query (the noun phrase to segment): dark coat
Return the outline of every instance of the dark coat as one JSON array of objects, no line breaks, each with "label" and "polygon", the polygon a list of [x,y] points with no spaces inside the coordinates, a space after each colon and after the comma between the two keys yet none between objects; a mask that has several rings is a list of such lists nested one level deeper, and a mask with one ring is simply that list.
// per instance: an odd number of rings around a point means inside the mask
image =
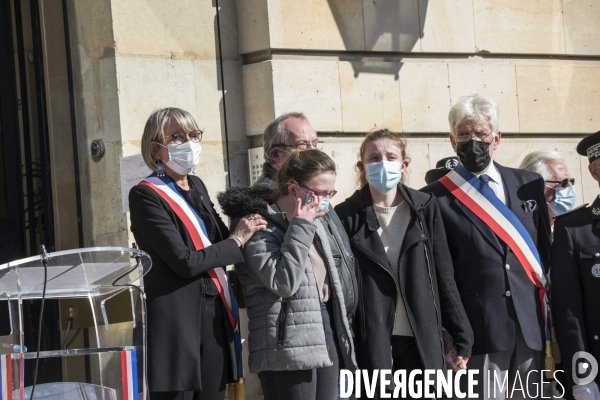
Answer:
[{"label": "dark coat", "polygon": [[277,170],[274,166],[274,165],[268,162],[264,162],[262,168],[262,173],[261,175],[253,185],[253,186],[264,185],[268,186],[272,184],[275,175],[277,171]]},{"label": "dark coat", "polygon": [[[243,261],[242,253],[233,239],[228,239],[228,229],[214,209],[203,182],[195,176],[189,176],[197,198],[201,199],[201,205],[211,216],[211,221],[204,221],[218,228],[212,245],[201,251],[195,251],[193,243],[185,227],[170,207],[152,188],[142,185],[136,185],[130,190],[131,229],[139,247],[151,256],[153,264],[151,270],[144,278],[145,291],[147,296],[148,334],[148,381],[151,391],[194,391],[201,390],[200,332],[201,314],[203,299],[202,277],[208,270]],[[225,328],[230,346],[231,366],[236,366],[232,326],[226,323]],[[232,379],[237,380],[237,368],[231,367]]]},{"label": "dark coat", "polygon": [[[434,194],[441,212],[454,268],[454,277],[475,336],[473,355],[478,355],[503,351],[511,346],[515,338],[516,325],[518,321],[528,347],[534,350],[544,350],[543,321],[540,309],[538,290],[529,279],[515,255],[495,234],[488,226],[450,193],[441,182],[437,181],[425,187],[421,191]],[[539,252],[543,265],[548,269],[550,257],[550,228],[544,193],[544,180],[540,175],[527,171],[508,168],[495,164],[502,177],[508,207],[522,223],[530,235]],[[534,211],[527,212],[524,203],[533,199],[537,205]]]},{"label": "dark coat", "polygon": [[[572,386],[572,359],[575,352],[584,351],[591,353],[600,363],[600,198],[596,198],[592,206],[587,208],[581,208],[556,217],[552,255],[551,279],[552,285],[551,298],[555,327],[566,376]],[[600,386],[600,373],[595,380]]]},{"label": "dark coat", "polygon": [[433,196],[416,191],[403,185],[399,188],[405,200],[410,205],[411,217],[401,249],[399,269],[392,269],[377,231],[379,226],[368,184],[342,203],[334,207],[349,237],[358,264],[359,304],[354,323],[357,358],[359,369],[392,369],[390,344],[398,294],[402,294],[409,319],[425,369],[445,369],[445,363],[441,329],[443,325],[455,338],[455,344],[460,355],[470,356],[473,335],[454,282],[452,265],[450,261],[443,225]]}]

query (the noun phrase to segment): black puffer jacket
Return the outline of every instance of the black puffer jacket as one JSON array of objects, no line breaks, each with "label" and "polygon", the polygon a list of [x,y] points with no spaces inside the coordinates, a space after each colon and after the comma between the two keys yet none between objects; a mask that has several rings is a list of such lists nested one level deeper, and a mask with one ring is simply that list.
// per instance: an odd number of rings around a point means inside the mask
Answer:
[{"label": "black puffer jacket", "polygon": [[[328,231],[329,243],[341,282],[347,311],[347,319],[351,324],[357,308],[358,301],[355,259],[346,232],[333,208],[330,205],[329,212],[322,219]],[[220,204],[224,214],[232,218],[231,226],[235,227],[240,218],[249,214],[258,214],[267,215],[268,202],[264,199],[270,188],[270,180],[264,183],[249,187],[234,187],[218,194],[217,198]]]},{"label": "black puffer jacket", "polygon": [[445,369],[445,363],[441,327],[445,327],[453,335],[458,353],[463,356],[470,356],[473,339],[473,333],[455,284],[452,265],[440,213],[434,196],[419,192],[402,185],[398,188],[411,209],[411,217],[401,248],[399,268],[392,268],[378,233],[379,223],[373,207],[373,202],[368,184],[334,208],[349,236],[358,265],[358,280],[360,288],[359,306],[354,321],[355,344],[358,366],[362,369],[391,369],[391,338],[398,295],[402,294],[408,317],[425,369]]}]

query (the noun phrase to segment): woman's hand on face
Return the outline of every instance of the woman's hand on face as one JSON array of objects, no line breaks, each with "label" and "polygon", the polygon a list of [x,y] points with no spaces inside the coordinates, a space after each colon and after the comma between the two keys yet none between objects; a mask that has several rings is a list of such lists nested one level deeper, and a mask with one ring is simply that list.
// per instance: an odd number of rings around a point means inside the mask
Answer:
[{"label": "woman's hand on face", "polygon": [[259,214],[251,214],[245,216],[241,218],[232,234],[236,236],[244,242],[240,245],[244,245],[252,236],[255,232],[266,229],[267,225],[267,220]]},{"label": "woman's hand on face", "polygon": [[321,197],[311,193],[310,196],[311,202],[302,206],[302,199],[297,199],[296,202],[294,212],[294,216],[298,217],[303,218],[311,222],[318,218],[322,217],[330,211],[328,209],[322,212],[318,212],[321,205]]}]

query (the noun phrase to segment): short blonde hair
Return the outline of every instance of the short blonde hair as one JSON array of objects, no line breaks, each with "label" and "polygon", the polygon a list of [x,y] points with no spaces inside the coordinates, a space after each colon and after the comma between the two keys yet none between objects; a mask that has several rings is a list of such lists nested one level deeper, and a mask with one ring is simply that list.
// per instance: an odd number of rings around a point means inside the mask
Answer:
[{"label": "short blonde hair", "polygon": [[157,171],[158,159],[155,158],[152,151],[152,143],[156,142],[163,143],[166,136],[164,136],[165,128],[169,123],[174,123],[182,129],[187,132],[194,130],[199,130],[197,123],[190,113],[181,109],[173,107],[169,107],[153,111],[149,117],[145,125],[141,145],[141,153],[146,164],[152,171]]}]

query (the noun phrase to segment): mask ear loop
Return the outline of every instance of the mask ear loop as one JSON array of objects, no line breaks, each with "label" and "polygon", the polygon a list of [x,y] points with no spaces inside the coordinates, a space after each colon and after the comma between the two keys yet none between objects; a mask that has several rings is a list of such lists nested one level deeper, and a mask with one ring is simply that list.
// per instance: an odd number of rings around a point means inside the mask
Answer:
[{"label": "mask ear loop", "polygon": [[311,193],[307,194],[306,193],[297,182],[293,181],[291,182],[301,191],[305,194],[306,194],[306,198],[303,204],[301,205],[303,206],[310,203],[310,198],[311,198],[310,194]]},{"label": "mask ear loop", "polygon": [[306,197],[304,202],[303,205],[306,205],[310,198],[310,194],[307,194],[306,193],[302,188],[297,182],[296,185],[300,191],[301,191],[305,194],[306,194]]}]

